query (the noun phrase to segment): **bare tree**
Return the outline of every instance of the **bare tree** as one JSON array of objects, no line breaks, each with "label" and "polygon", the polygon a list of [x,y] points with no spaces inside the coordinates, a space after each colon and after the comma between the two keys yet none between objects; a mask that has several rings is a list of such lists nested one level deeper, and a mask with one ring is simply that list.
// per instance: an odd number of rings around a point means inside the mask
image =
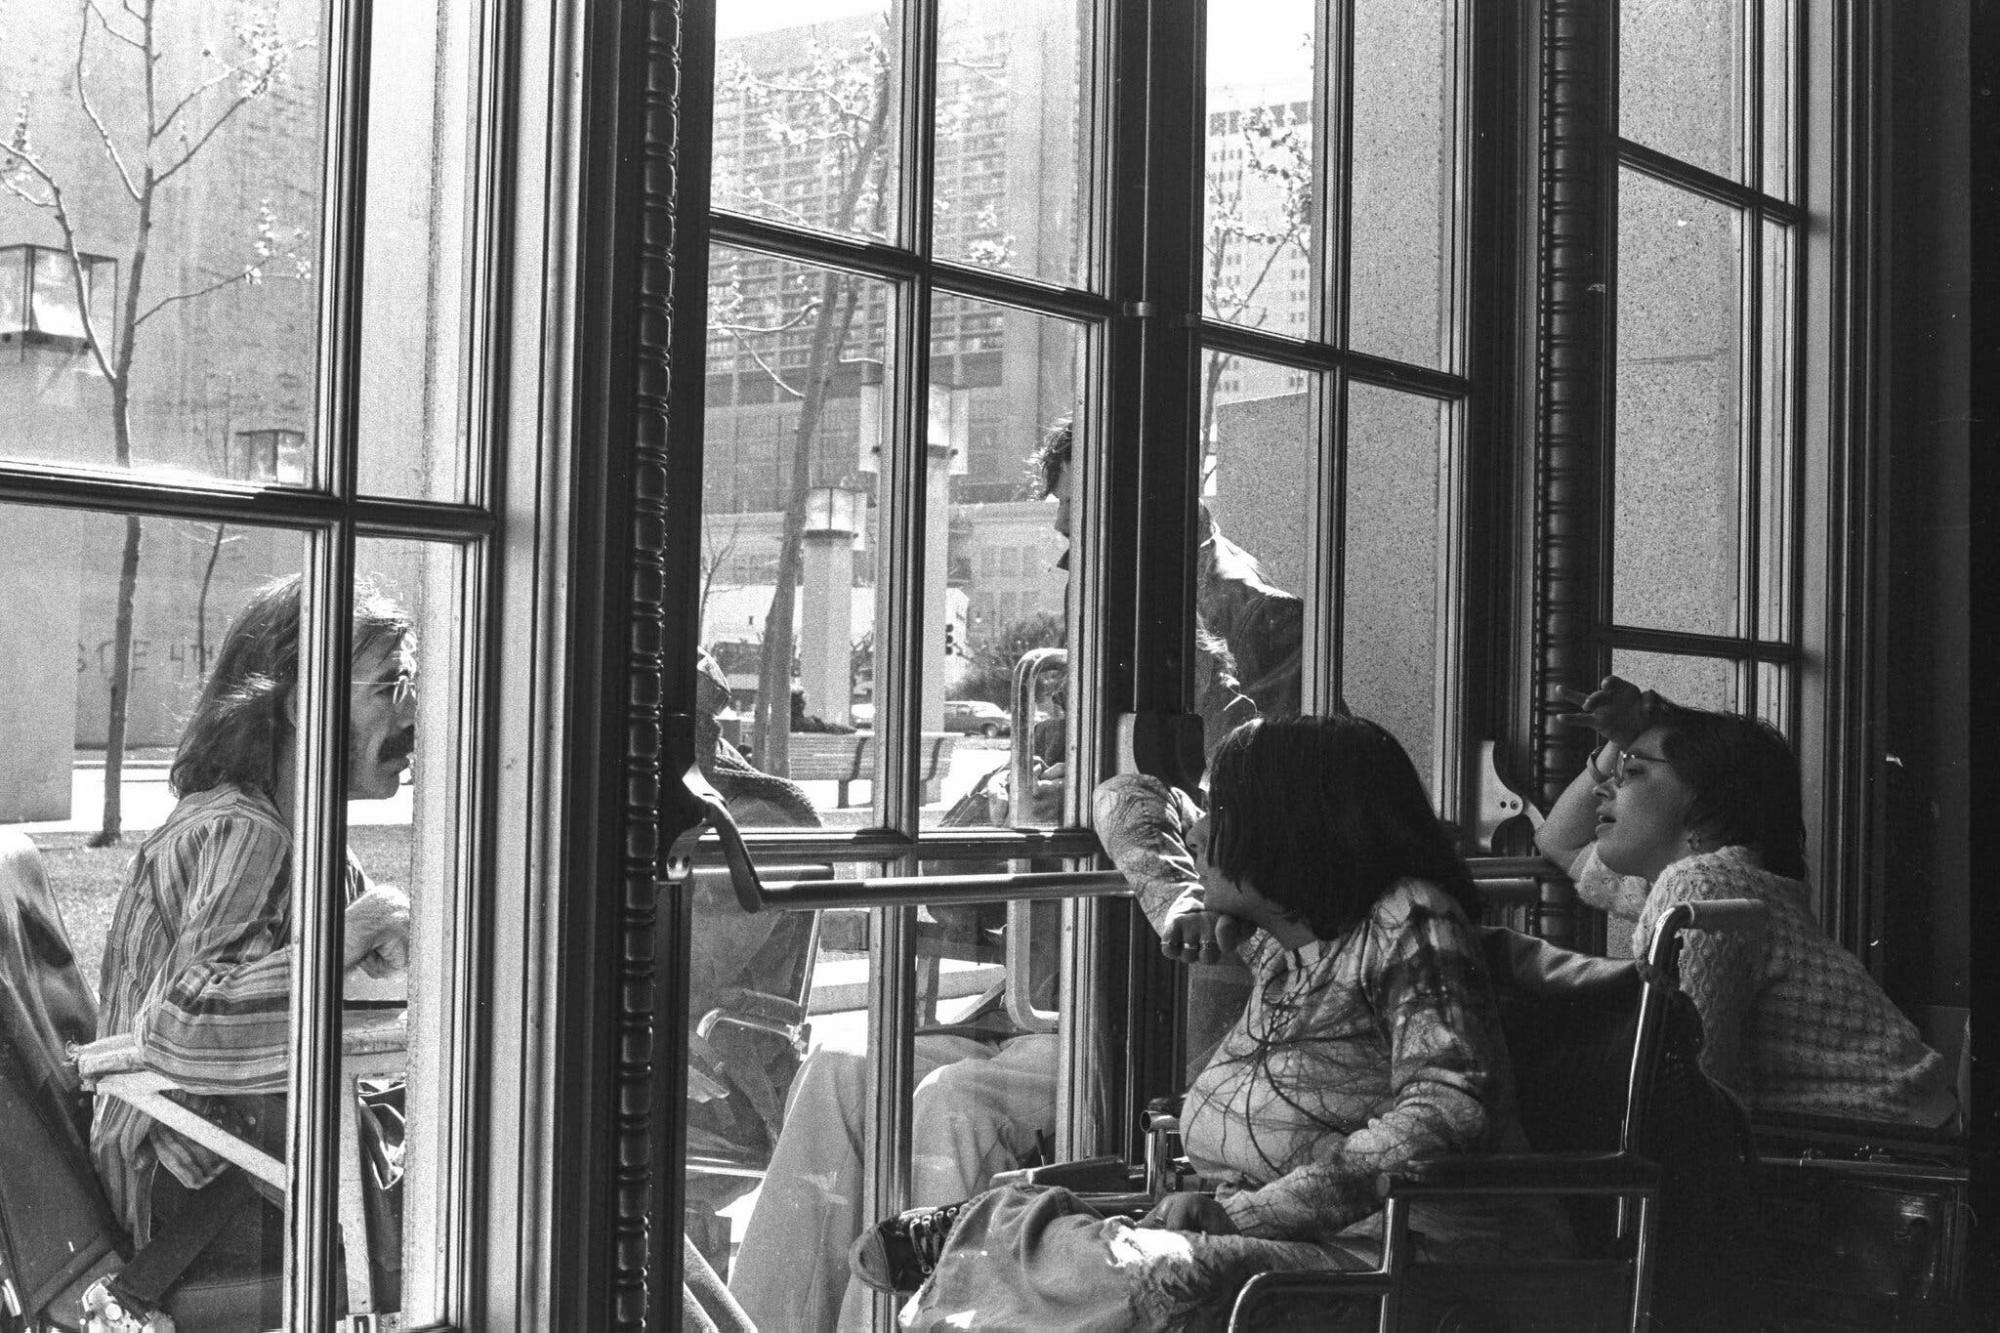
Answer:
[{"label": "bare tree", "polygon": [[[1203,299],[1209,319],[1260,328],[1271,311],[1263,290],[1284,260],[1313,265],[1314,187],[1310,121],[1280,106],[1256,106],[1240,113],[1241,167],[1225,164],[1207,173],[1207,225],[1204,237]],[[1230,357],[1211,353],[1205,358],[1201,437],[1205,444],[1213,442],[1217,390]]]},{"label": "bare tree", "polygon": [[[96,327],[78,233],[87,223],[95,234],[113,229],[103,217],[77,218],[63,179],[37,144],[29,106],[24,101],[0,154],[0,188],[51,216],[67,255],[87,351],[108,386],[115,463],[129,468],[133,457],[132,410],[134,355],[148,323],[172,307],[261,279],[265,265],[288,249],[268,201],[258,209],[249,258],[189,287],[155,296],[148,284],[148,266],[168,187],[218,142],[220,132],[248,106],[269,94],[295,54],[311,44],[282,35],[274,9],[244,15],[233,27],[233,55],[204,51],[206,75],[177,94],[160,86],[164,50],[158,23],[159,0],[122,0],[114,10],[95,0],[80,0],[71,90],[115,178],[115,194],[130,210],[123,299],[111,332]],[[102,824],[91,845],[112,845],[122,838],[122,776],[132,664],[133,617],[142,542],[141,520],[127,515],[115,612]],[[103,110],[110,101],[96,91],[94,48],[100,45],[122,61],[117,79],[131,80],[124,91],[137,96],[136,125],[114,125]],[[304,263],[294,258],[300,278],[308,276]]]},{"label": "bare tree", "polygon": [[[788,772],[789,709],[795,634],[794,603],[802,572],[804,524],[814,450],[842,352],[853,335],[863,289],[858,276],[830,269],[779,296],[780,309],[758,308],[733,281],[720,284],[711,300],[710,328],[726,334],[799,410],[790,435],[789,482],[772,599],[762,635],[753,742],[760,767],[779,775]],[[823,215],[812,218],[760,197],[758,207],[840,230],[879,235],[886,217],[890,88],[888,53],[880,36],[870,33],[855,53],[813,42],[799,79],[788,81],[759,77],[739,66],[725,65],[720,82],[752,107],[765,107],[768,133],[795,148],[817,148],[828,186]],[[802,374],[787,373],[774,349],[803,337],[807,345]]]}]

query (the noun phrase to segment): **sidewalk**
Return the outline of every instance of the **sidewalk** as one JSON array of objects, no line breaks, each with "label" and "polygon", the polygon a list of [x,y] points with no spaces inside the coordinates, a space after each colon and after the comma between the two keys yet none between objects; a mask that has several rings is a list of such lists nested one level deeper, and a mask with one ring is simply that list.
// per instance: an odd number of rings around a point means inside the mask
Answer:
[{"label": "sidewalk", "polygon": [[[121,781],[123,827],[127,834],[140,833],[159,827],[176,804],[168,786],[171,752],[159,755],[141,751],[138,757],[127,755]],[[25,833],[92,833],[101,828],[104,793],[104,763],[101,755],[80,756],[73,767],[70,816],[66,819],[5,825]],[[349,824],[407,824],[413,820],[413,797],[407,773],[399,795],[384,801],[354,801],[348,807]]]}]

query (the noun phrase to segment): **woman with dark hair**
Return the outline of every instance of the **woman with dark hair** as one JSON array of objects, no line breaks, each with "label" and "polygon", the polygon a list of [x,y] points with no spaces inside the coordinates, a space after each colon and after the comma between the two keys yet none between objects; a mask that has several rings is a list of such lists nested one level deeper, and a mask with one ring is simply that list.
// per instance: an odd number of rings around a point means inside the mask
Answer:
[{"label": "woman with dark hair", "polygon": [[1681,982],[1701,1011],[1705,1032],[1702,1067],[1712,1079],[1738,1094],[1753,1111],[1829,1115],[1937,1127],[1951,1120],[1957,1109],[1946,1066],[1853,956],[1826,937],[1813,917],[1806,885],[1805,838],[1799,766],[1785,738],[1767,723],[1748,717],[1679,706],[1614,676],[1584,700],[1580,714],[1607,739],[1554,807],[1536,839],[1544,854],[1573,875],[1585,900],[1634,919],[1632,951],[1642,957],[1662,915],[1678,903],[1752,897],[1769,905],[1768,925],[1760,932],[1694,932],[1679,961]]},{"label": "woman with dark hair", "polygon": [[[950,1209],[919,1210],[879,1224],[854,1246],[856,1273],[882,1290],[923,1290],[904,1315],[908,1326],[1155,1327],[1219,1319],[1251,1273],[1282,1268],[1371,1269],[1381,1258],[1377,1175],[1417,1156],[1524,1148],[1495,1001],[1472,923],[1473,888],[1403,748],[1379,725],[1343,716],[1252,721],[1228,735],[1213,755],[1209,811],[1147,776],[1115,777],[1097,792],[1098,831],[1174,956],[1233,947],[1249,966],[1254,983],[1246,1006],[1186,1095],[1180,1122],[1187,1154],[1217,1192],[1173,1194],[1139,1221],[1098,1215],[1066,1190],[1026,1186],[993,1191]],[[1500,1262],[1563,1250],[1568,1233],[1546,1199],[1497,1199],[1417,1204],[1411,1225],[1423,1254]]]}]

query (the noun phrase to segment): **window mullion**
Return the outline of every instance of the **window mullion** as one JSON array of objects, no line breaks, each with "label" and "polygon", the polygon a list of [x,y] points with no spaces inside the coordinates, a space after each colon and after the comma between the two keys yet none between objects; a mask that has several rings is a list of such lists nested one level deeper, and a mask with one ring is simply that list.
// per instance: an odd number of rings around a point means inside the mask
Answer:
[{"label": "window mullion", "polygon": [[291,869],[293,983],[289,1001],[293,1053],[287,1091],[292,1116],[287,1139],[288,1327],[314,1329],[329,1325],[333,1309],[334,1207],[337,1196],[338,1090],[341,1053],[340,964],[346,838],[346,784],[352,589],[355,576],[352,528],[338,525],[309,533],[300,622],[297,744],[293,763],[298,822]]}]

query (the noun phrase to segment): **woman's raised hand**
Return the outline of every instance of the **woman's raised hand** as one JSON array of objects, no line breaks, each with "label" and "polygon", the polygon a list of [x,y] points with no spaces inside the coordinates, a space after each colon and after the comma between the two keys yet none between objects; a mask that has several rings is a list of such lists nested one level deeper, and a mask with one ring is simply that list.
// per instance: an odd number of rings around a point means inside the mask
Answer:
[{"label": "woman's raised hand", "polygon": [[1596,690],[1586,695],[1574,690],[1564,690],[1565,697],[1579,706],[1576,711],[1567,715],[1565,720],[1587,725],[1622,749],[1626,748],[1652,724],[1655,706],[1663,700],[1653,691],[1640,691],[1637,686],[1613,674],[1604,678]]}]

